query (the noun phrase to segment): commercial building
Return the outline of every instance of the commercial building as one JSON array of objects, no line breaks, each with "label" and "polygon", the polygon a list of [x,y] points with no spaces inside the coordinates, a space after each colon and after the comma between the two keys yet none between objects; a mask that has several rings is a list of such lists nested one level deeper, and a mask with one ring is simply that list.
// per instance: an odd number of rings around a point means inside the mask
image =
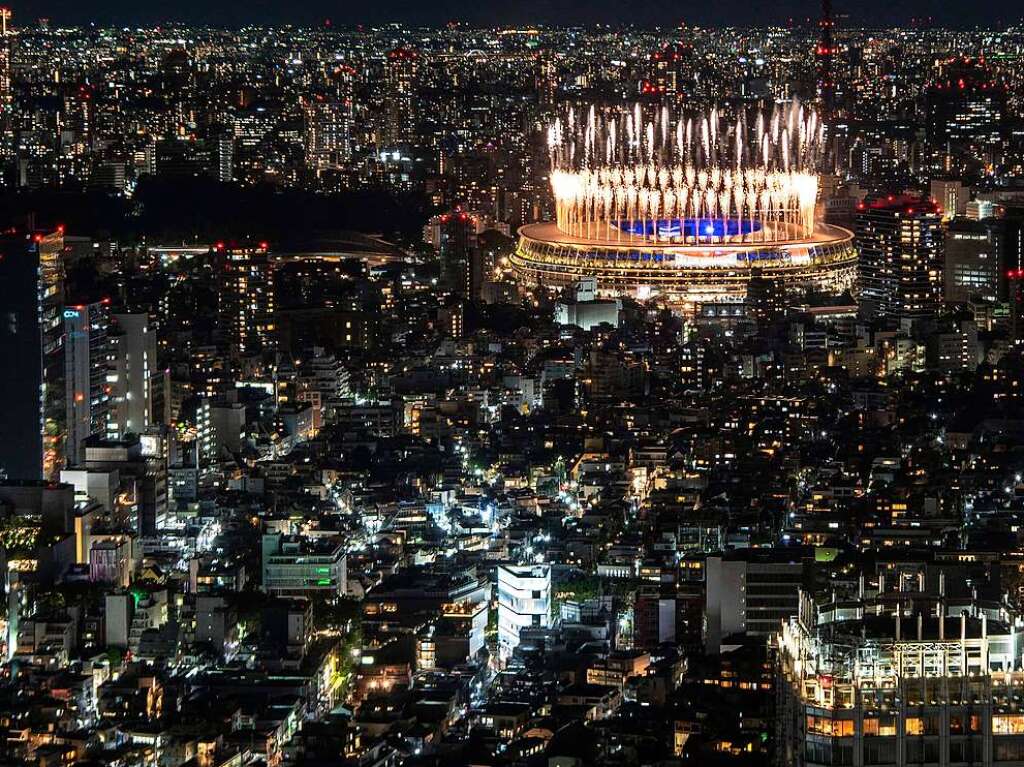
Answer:
[{"label": "commercial building", "polygon": [[90,303],[70,306],[63,311],[65,339],[64,343],[67,439],[67,460],[73,466],[83,459],[85,442],[92,436],[108,437],[108,422],[110,411],[110,386],[108,382],[108,371],[110,352],[108,337],[109,321],[109,298]]},{"label": "commercial building", "polygon": [[884,592],[845,600],[801,592],[799,614],[787,622],[778,639],[778,758],[780,764],[860,765],[932,765],[971,764],[983,766],[1024,760],[1024,713],[1019,712],[1019,691],[1024,679],[1021,669],[1024,635],[1019,616],[1000,603],[911,591]]},{"label": "commercial building", "polygon": [[545,565],[525,566],[500,565],[497,570],[498,606],[498,659],[503,662],[508,660],[519,643],[521,630],[531,628],[547,628],[551,621],[551,568]]},{"label": "commercial building", "polygon": [[1005,237],[1005,223],[997,219],[974,221],[964,218],[957,218],[947,225],[944,244],[943,297],[947,303],[966,303],[976,297],[984,301],[995,302],[1003,299],[1006,294],[1006,283],[1003,252]]},{"label": "commercial building", "polygon": [[285,536],[281,534],[265,534],[262,539],[262,583],[265,591],[280,596],[300,596],[320,593],[329,596],[345,595],[347,583],[346,556],[344,545],[336,540],[320,540]]}]

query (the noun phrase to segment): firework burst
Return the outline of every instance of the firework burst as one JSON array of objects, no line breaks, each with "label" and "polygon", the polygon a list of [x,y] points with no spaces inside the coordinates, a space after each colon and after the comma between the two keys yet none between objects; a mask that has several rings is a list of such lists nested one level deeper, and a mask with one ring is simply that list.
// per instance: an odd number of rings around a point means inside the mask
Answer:
[{"label": "firework burst", "polygon": [[771,113],[739,114],[733,122],[726,122],[716,108],[703,115],[674,115],[665,107],[647,112],[641,108],[597,110],[594,106],[582,113],[570,109],[547,128],[550,169],[559,229],[570,236],[605,240],[707,244],[730,242],[779,242],[810,237],[814,231],[814,211],[818,189],[817,169],[822,156],[824,129],[815,112],[795,101],[785,107],[777,106]]}]

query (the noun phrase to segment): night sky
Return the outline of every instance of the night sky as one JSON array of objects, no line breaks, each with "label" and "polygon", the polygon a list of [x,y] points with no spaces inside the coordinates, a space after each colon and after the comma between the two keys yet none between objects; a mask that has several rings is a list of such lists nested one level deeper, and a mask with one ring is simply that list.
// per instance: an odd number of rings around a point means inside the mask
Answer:
[{"label": "night sky", "polygon": [[[173,3],[148,0],[16,0],[10,3],[17,24],[28,24],[42,16],[50,18],[53,25],[112,24],[157,24],[170,21],[229,26],[290,23],[301,25],[318,24],[329,18],[336,25],[375,24],[391,21],[430,25],[456,20],[482,26],[525,23],[580,24],[633,22],[645,26],[673,26],[679,23],[741,26],[804,21],[819,14],[820,3],[815,0],[706,0],[698,3],[691,0],[617,0],[513,0],[506,2],[471,0],[225,0],[177,0]],[[1019,0],[900,0],[833,0],[835,11],[850,25],[911,24],[915,18],[931,18],[934,24],[952,26],[1004,26],[1022,21],[1024,6]]]}]

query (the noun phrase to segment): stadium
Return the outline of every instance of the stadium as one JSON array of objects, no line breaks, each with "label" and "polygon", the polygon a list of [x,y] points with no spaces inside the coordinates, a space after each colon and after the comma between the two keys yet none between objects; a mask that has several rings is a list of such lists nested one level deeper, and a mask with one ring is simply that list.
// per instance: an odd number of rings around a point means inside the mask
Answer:
[{"label": "stadium", "polygon": [[588,276],[596,277],[601,294],[658,299],[677,308],[691,311],[704,303],[743,300],[752,274],[781,279],[787,287],[839,294],[852,286],[857,269],[851,231],[821,223],[815,217],[823,128],[815,113],[795,103],[767,114],[741,115],[727,125],[715,110],[703,116],[676,119],[664,108],[651,115],[641,109],[597,111],[593,106],[584,117],[571,110],[547,129],[556,221],[523,226],[511,263],[522,284],[559,289]]}]

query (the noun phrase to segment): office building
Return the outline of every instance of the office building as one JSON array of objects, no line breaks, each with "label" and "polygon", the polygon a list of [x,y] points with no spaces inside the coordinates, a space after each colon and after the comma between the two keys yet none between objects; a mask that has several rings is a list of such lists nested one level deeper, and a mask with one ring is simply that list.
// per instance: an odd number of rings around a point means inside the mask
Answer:
[{"label": "office building", "polygon": [[970,200],[970,189],[959,180],[941,179],[935,179],[929,183],[930,199],[935,202],[942,214],[948,219],[966,214],[968,204]]},{"label": "office building", "polygon": [[997,602],[987,603],[968,596],[958,599],[936,594],[900,591],[843,600],[801,593],[799,614],[790,619],[779,636],[778,721],[779,764],[864,765],[930,765],[1016,763],[1024,759],[1024,716],[1016,703],[1024,677],[1021,671],[1023,632],[1019,616]]},{"label": "office building", "polygon": [[1005,85],[994,78],[993,73],[977,60],[954,59],[944,63],[942,74],[925,89],[925,127],[927,140],[932,148],[949,162],[951,157],[973,161],[992,161],[1004,137],[1007,109],[1007,90]]},{"label": "office building", "polygon": [[64,343],[67,439],[67,461],[72,466],[83,460],[85,441],[94,435],[108,437],[108,422],[110,411],[110,387],[108,376],[110,349],[108,341],[109,321],[109,299],[69,306],[63,311],[65,339]]},{"label": "office building", "polygon": [[152,425],[152,383],[157,361],[156,335],[147,314],[112,313],[108,335],[110,362],[107,378],[110,388],[110,433],[119,440],[129,433],[141,434]]},{"label": "office building", "polygon": [[957,218],[948,224],[945,235],[943,280],[944,284],[944,300],[948,303],[966,303],[974,298],[993,303],[1003,299],[1006,294],[1005,271],[1003,253],[1006,228],[1004,221],[996,219],[974,221],[964,218]]}]

